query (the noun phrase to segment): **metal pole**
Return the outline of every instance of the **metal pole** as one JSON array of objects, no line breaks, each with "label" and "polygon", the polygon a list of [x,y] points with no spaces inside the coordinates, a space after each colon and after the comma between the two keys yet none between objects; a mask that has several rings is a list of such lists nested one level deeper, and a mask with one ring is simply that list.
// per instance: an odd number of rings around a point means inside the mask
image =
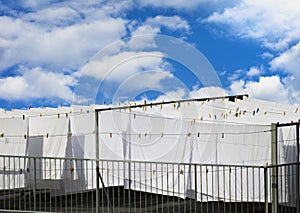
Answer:
[{"label": "metal pole", "polygon": [[34,186],[33,190],[34,202],[34,211],[36,211],[36,158],[34,158],[34,185],[33,188]]},{"label": "metal pole", "polygon": [[195,189],[194,194],[194,205],[195,213],[197,213],[197,166],[195,163],[194,168],[194,176],[195,182],[194,191]]},{"label": "metal pole", "polygon": [[271,184],[272,194],[272,213],[278,213],[278,180],[277,161],[277,124],[271,124],[271,154],[272,172]]},{"label": "metal pole", "polygon": [[95,110],[95,137],[96,159],[96,213],[99,213],[99,198],[100,200],[99,191],[99,178],[100,173],[99,168],[99,128],[98,119],[99,119],[98,115],[98,111]]},{"label": "metal pole", "polygon": [[[299,198],[299,164],[298,164],[296,166],[296,212],[299,213],[300,213]],[[299,162],[299,124],[297,124],[296,127],[296,157],[297,163],[300,163]]]},{"label": "metal pole", "polygon": [[265,192],[264,192],[265,194],[265,213],[268,213],[268,208],[269,210],[268,205],[269,205],[268,202],[268,167],[266,167],[268,166],[264,167],[264,182],[265,190],[264,188]]},{"label": "metal pole", "polygon": [[221,99],[227,99],[234,102],[236,99],[243,100],[244,98],[244,96],[248,98],[248,94],[244,94],[240,95],[223,96],[213,97],[201,98],[191,99],[187,99],[170,101],[154,102],[155,103],[149,102],[151,103],[138,104],[123,106],[114,106],[103,108],[95,109],[95,112],[104,111],[118,110],[127,109],[141,108],[143,107],[150,106],[150,107],[159,105],[172,104],[188,102],[196,102],[209,101]]}]

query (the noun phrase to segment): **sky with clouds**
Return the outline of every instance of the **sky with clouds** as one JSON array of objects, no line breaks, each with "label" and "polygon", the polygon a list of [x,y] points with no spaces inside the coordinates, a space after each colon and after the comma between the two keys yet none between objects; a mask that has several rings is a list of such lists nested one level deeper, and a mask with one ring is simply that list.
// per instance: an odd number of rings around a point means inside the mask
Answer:
[{"label": "sky with clouds", "polygon": [[300,104],[300,4],[295,0],[280,1],[276,0],[235,0],[231,1],[221,0],[192,0],[188,1],[178,0],[114,0],[110,1],[88,0],[69,0],[64,1],[56,0],[0,0],[0,108],[26,108],[30,106],[48,106],[69,105],[76,102],[81,104],[110,102],[162,97],[177,99],[191,97],[205,96],[204,87],[211,87],[214,94],[233,94],[248,93],[250,97],[279,102],[294,104]]}]

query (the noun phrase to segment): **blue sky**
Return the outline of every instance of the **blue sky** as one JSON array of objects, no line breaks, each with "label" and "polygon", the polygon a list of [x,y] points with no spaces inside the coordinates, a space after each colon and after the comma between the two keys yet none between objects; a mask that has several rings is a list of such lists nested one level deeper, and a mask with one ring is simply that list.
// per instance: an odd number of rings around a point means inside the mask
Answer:
[{"label": "blue sky", "polygon": [[[188,1],[178,0],[129,0],[99,1],[89,0],[85,1],[75,0],[66,1],[52,0],[18,0],[14,1],[0,0],[0,108],[26,108],[30,106],[48,106],[69,105],[76,102],[83,104],[140,99],[155,99],[161,97],[177,99],[222,94],[234,94],[247,93],[253,98],[293,104],[300,104],[300,4],[295,0],[280,1],[268,0],[261,1],[257,0],[226,1],[222,0],[192,0]],[[196,49],[206,57],[187,62],[190,54],[169,45],[177,40],[183,42],[192,51]],[[174,50],[182,54],[175,60],[172,56]],[[206,58],[213,67],[214,71],[206,67]],[[209,83],[212,79],[216,80],[214,85]],[[210,92],[202,86],[210,86]]]}]

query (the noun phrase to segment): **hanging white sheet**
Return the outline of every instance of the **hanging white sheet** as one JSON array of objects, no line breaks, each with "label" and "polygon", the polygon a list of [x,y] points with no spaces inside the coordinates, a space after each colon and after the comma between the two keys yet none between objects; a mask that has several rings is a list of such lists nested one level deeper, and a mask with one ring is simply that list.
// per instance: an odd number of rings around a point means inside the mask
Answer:
[{"label": "hanging white sheet", "polygon": [[20,188],[24,187],[24,173],[26,173],[24,158],[12,157],[4,157],[8,155],[11,156],[24,156],[25,154],[27,135],[27,120],[22,118],[2,118],[0,124],[0,148],[1,152],[0,163],[0,189],[9,189]]}]

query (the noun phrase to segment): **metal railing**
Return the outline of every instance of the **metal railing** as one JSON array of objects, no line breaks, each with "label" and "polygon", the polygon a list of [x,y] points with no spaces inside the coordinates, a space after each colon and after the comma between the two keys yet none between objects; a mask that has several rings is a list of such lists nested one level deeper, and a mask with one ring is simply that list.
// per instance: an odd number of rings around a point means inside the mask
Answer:
[{"label": "metal railing", "polygon": [[[18,212],[23,211],[64,212],[125,212],[271,212],[272,199],[271,194],[274,187],[272,181],[272,166],[224,165],[160,162],[101,160],[96,164],[96,160],[89,159],[6,156],[0,156],[0,207],[1,211],[9,210]],[[278,206],[279,212],[297,212],[298,192],[295,187],[296,171],[300,163],[277,165],[277,180]]]}]

